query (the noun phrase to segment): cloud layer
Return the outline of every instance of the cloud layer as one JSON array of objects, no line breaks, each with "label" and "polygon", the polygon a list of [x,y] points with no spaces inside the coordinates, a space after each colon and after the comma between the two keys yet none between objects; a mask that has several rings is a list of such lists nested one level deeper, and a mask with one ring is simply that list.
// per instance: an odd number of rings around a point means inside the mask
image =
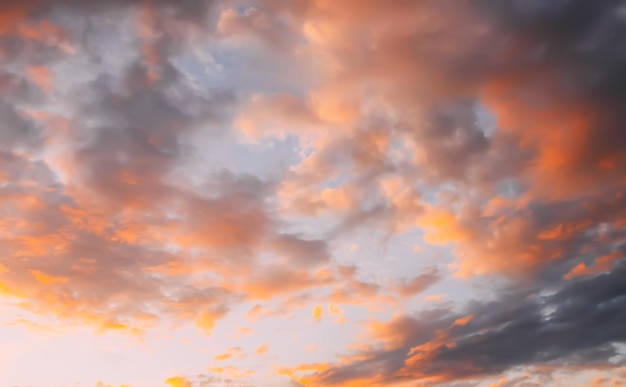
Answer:
[{"label": "cloud layer", "polygon": [[[361,0],[114,1],[34,0],[21,2],[0,1],[0,230],[0,296],[22,324],[129,334],[145,339],[158,330],[193,326],[205,336],[234,321],[250,337],[258,326],[273,334],[261,342],[229,343],[205,358],[214,360],[195,376],[162,375],[170,386],[261,384],[261,371],[246,363],[251,356],[263,357],[270,380],[307,385],[524,385],[519,372],[536,372],[538,383],[552,383],[564,373],[580,384],[585,372],[599,372],[595,383],[623,383],[625,305],[626,199],[626,136],[622,128],[626,108],[625,3],[621,1]],[[293,336],[321,334],[333,343],[316,354],[299,343],[280,349],[281,336],[267,321],[290,322]],[[362,332],[347,343],[343,329]]]}]

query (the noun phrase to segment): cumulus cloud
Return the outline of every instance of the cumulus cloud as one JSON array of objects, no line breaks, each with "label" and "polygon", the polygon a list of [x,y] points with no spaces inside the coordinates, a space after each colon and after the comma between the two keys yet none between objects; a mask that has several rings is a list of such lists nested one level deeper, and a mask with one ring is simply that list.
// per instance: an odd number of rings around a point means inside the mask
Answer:
[{"label": "cumulus cloud", "polygon": [[[497,284],[495,293],[455,309],[450,303],[420,304],[422,311],[403,310],[387,321],[371,319],[365,339],[338,360],[281,367],[276,372],[306,385],[400,385],[410,383],[462,385],[493,377],[495,386],[521,385],[521,376],[501,376],[528,367],[574,370],[584,367],[611,370],[624,360],[616,345],[624,342],[624,257],[626,237],[626,136],[622,130],[626,99],[623,1],[405,0],[250,0],[237,2],[144,0],[85,1],[71,0],[30,0],[20,2],[0,1],[0,232],[0,294],[13,306],[52,320],[138,334],[165,323],[192,323],[208,335],[236,308],[249,308],[241,314],[255,324],[263,317],[292,319],[301,308],[308,323],[334,316],[341,322],[351,321],[349,308],[405,305],[430,288],[444,294],[448,274],[468,284]],[[429,248],[447,249],[455,257],[446,270],[419,262],[410,273],[396,273],[381,281],[364,277],[371,243],[400,245],[415,236],[424,239],[407,242]],[[248,71],[265,65],[263,54],[294,65],[298,81],[291,83],[274,69],[263,69],[276,84],[222,81],[232,61],[250,62]],[[209,369],[221,378],[175,376],[165,381],[172,386],[207,386],[248,380],[256,371],[230,366]],[[285,157],[275,173],[258,173],[260,163],[244,159],[263,151]],[[241,359],[249,349],[234,345],[213,360],[226,361]],[[232,157],[231,163],[218,164],[199,138]],[[348,259],[341,251],[359,237],[359,249]],[[236,50],[261,53],[252,60]],[[215,44],[215,59],[202,51]],[[246,161],[254,173],[234,167]],[[259,355],[266,353],[269,344],[256,347]],[[590,384],[613,381],[604,375]],[[206,62],[189,64],[202,55]],[[548,383],[539,377],[527,383]]]},{"label": "cumulus cloud", "polygon": [[[394,235],[416,227],[424,229],[428,243],[453,246],[458,261],[452,266],[460,277],[505,275],[514,294],[529,286],[562,289],[553,296],[556,312],[566,323],[541,317],[541,307],[518,300],[533,317],[528,321],[520,315],[507,315],[501,333],[484,334],[467,339],[467,357],[460,356],[465,340],[445,348],[444,326],[432,327],[432,335],[412,357],[402,352],[366,353],[366,360],[318,373],[319,383],[338,384],[382,374],[394,378],[463,377],[502,372],[517,365],[561,361],[565,364],[604,361],[617,354],[610,345],[624,339],[610,328],[596,341],[583,342],[560,331],[590,332],[600,321],[576,316],[566,305],[593,311],[598,303],[621,300],[620,289],[602,301],[588,299],[580,289],[601,288],[600,281],[609,283],[620,275],[623,243],[624,151],[621,127],[624,100],[620,32],[624,27],[621,3],[572,1],[559,3],[502,1],[466,2],[329,2],[303,1],[287,5],[267,0],[267,8],[293,17],[295,30],[308,40],[311,52],[324,55],[326,82],[307,96],[302,106],[311,106],[316,118],[343,129],[330,135],[323,133],[284,186],[285,198],[294,202],[287,210],[298,216],[317,216],[325,204],[320,198],[333,180],[333,191],[351,190],[350,204],[335,213],[339,227],[331,229],[333,235],[358,228],[380,229],[382,219],[389,219]],[[443,317],[451,332],[479,326],[480,314],[471,312],[465,316]],[[482,350],[486,364],[461,363],[445,377],[438,356],[451,362],[456,354],[465,361]],[[402,189],[392,184],[373,184],[389,175],[402,175],[402,183],[418,192],[402,202]],[[551,338],[520,340],[528,330],[539,335],[549,331]],[[423,198],[419,190],[434,189],[441,191],[435,200]],[[620,317],[609,312],[608,324],[620,324]],[[518,349],[499,350],[498,345],[510,342]],[[401,368],[405,359],[420,371]],[[306,189],[295,190],[299,182],[306,182]],[[410,283],[398,288],[410,291]]]},{"label": "cumulus cloud", "polygon": [[[617,56],[619,43],[610,38],[609,29],[619,30],[617,5],[584,5],[578,1],[554,7],[542,4],[526,9],[515,2],[483,2],[478,6],[469,2],[399,2],[384,6],[372,2],[332,5],[305,1],[291,7],[268,1],[270,9],[285,12],[301,23],[299,31],[308,39],[314,52],[323,52],[330,64],[327,82],[343,85],[332,93],[356,104],[363,122],[343,121],[344,132],[333,133],[333,140],[322,140],[298,168],[296,181],[307,182],[307,189],[296,192],[289,188],[286,198],[294,203],[290,209],[301,215],[318,214],[326,182],[347,168],[358,175],[358,194],[353,194],[342,224],[379,227],[383,218],[389,215],[393,232],[403,232],[408,202],[397,212],[390,212],[388,201],[373,206],[371,196],[379,191],[371,178],[399,174],[428,185],[454,184],[463,194],[452,205],[464,204],[467,219],[450,219],[449,230],[441,230],[441,223],[435,222],[439,242],[479,242],[478,252],[465,254],[460,267],[476,273],[533,271],[550,257],[563,257],[564,251],[550,247],[548,226],[569,230],[572,241],[601,223],[615,221],[619,218],[558,225],[567,215],[560,210],[572,202],[567,194],[597,205],[621,193],[619,116],[620,94],[610,90],[606,80],[590,81],[591,73],[617,74],[613,68],[622,62]],[[513,187],[507,207],[493,213],[490,221],[476,219],[489,198],[500,193],[504,184]],[[368,108],[372,89],[387,106],[392,116]],[[370,141],[373,132],[362,127],[378,120],[383,140]],[[484,127],[487,110],[495,114],[497,130],[493,134]],[[353,37],[352,45],[342,46],[334,34]],[[536,221],[531,218],[546,216],[536,211],[549,209],[554,218]],[[483,243],[479,233],[495,233],[493,243]],[[418,218],[426,205],[413,204]],[[309,105],[315,109],[316,91],[311,92]],[[418,22],[428,15],[433,25]],[[349,182],[334,190],[352,189]],[[391,149],[394,139],[404,143]],[[364,151],[357,151],[359,144],[367,144]],[[581,20],[577,14],[592,15]],[[509,263],[499,258],[507,254]],[[370,92],[362,92],[366,84]]]},{"label": "cumulus cloud", "polygon": [[[185,138],[205,128],[226,124],[225,112],[237,102],[232,89],[204,89],[171,62],[198,29],[210,33],[211,2],[199,1],[169,2],[118,1],[114,2],[32,1],[19,6],[3,2],[4,44],[21,51],[4,53],[15,63],[29,63],[23,74],[8,66],[3,78],[0,111],[5,123],[2,130],[3,181],[3,229],[2,292],[24,308],[41,315],[51,315],[94,325],[102,329],[119,329],[139,332],[157,323],[162,317],[194,322],[209,333],[234,304],[246,298],[244,291],[261,291],[271,296],[281,284],[260,279],[235,290],[210,284],[223,275],[230,280],[248,273],[257,263],[254,258],[260,248],[268,248],[296,266],[307,267],[325,265],[330,259],[325,242],[279,232],[280,225],[264,202],[271,191],[271,182],[226,171],[216,173],[199,184],[185,177],[184,164],[196,152]],[[94,47],[120,37],[140,49],[138,57],[121,57],[114,70]],[[68,79],[67,71],[77,70],[72,61],[86,60],[94,73],[81,84]],[[120,31],[98,31],[105,19],[95,16],[109,12],[123,12]],[[67,24],[54,12],[66,12],[85,24]],[[195,276],[211,277],[212,282],[200,285]],[[41,46],[53,51],[41,58]]]}]

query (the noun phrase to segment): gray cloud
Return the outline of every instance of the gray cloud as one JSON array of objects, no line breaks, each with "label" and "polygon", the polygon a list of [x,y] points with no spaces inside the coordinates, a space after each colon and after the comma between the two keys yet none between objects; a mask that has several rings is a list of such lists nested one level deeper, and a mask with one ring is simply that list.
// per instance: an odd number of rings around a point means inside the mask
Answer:
[{"label": "gray cloud", "polygon": [[[350,380],[382,373],[387,381],[410,379],[420,380],[435,376],[450,380],[497,375],[519,366],[548,365],[558,363],[562,368],[581,366],[608,366],[619,353],[612,344],[626,342],[626,335],[622,328],[626,321],[625,305],[626,299],[626,287],[623,282],[626,268],[622,265],[613,272],[567,284],[550,295],[543,296],[530,291],[514,293],[489,303],[478,302],[465,311],[475,317],[465,325],[452,325],[453,321],[462,316],[439,310],[425,314],[400,318],[389,323],[387,330],[394,333],[397,346],[390,350],[373,350],[360,353],[368,359],[330,369],[319,374],[319,381],[333,385],[339,385]],[[419,362],[411,365],[409,351],[414,347],[419,347],[432,341],[435,347],[428,347]],[[440,330],[448,331],[443,342],[436,342]]]},{"label": "gray cloud", "polygon": [[442,272],[435,268],[429,268],[422,273],[416,276],[409,281],[401,281],[395,285],[395,293],[396,293],[404,297],[410,297],[422,293],[430,287],[442,280],[443,276]]}]

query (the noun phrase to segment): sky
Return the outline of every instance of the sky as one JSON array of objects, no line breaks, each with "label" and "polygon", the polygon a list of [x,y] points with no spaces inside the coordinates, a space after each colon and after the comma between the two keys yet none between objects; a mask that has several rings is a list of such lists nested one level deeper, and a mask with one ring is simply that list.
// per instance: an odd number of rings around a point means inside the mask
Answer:
[{"label": "sky", "polygon": [[430,387],[626,386],[626,73],[626,0],[0,0],[0,387]]}]

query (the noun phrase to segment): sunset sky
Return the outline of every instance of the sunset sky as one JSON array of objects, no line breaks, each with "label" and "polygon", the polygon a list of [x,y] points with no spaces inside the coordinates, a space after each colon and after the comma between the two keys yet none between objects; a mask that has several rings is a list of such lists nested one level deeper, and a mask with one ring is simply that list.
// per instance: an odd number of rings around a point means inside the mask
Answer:
[{"label": "sunset sky", "polygon": [[626,0],[0,0],[0,387],[558,387],[626,387]]}]

